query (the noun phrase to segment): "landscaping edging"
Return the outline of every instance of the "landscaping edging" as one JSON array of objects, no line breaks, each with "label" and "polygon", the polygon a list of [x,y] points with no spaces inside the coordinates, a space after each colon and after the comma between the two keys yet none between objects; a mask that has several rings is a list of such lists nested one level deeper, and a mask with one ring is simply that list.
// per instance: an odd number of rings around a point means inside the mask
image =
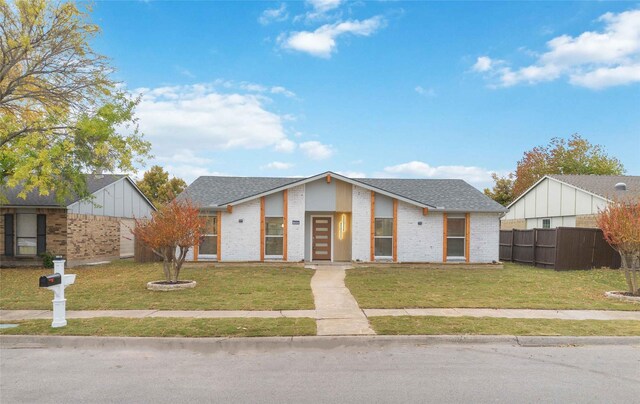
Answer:
[{"label": "landscaping edging", "polygon": [[630,296],[623,294],[627,292],[615,291],[607,291],[609,292],[605,292],[605,296],[608,298],[626,301],[637,303],[640,303],[640,296]]},{"label": "landscaping edging", "polygon": [[171,291],[187,289],[195,288],[198,282],[191,280],[186,280],[184,281],[180,281],[174,284],[166,283],[166,281],[153,281],[147,283],[147,289],[154,291]]}]

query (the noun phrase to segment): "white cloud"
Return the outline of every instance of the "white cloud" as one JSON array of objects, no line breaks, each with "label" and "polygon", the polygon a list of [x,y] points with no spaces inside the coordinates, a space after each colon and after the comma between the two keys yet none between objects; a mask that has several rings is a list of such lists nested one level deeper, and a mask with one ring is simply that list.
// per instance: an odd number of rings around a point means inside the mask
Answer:
[{"label": "white cloud", "polygon": [[205,83],[185,86],[161,87],[153,89],[140,89],[135,92],[144,94],[136,110],[141,130],[154,145],[154,151],[162,155],[166,155],[178,149],[207,150],[215,150],[235,148],[256,149],[271,147],[284,151],[291,150],[296,145],[288,139],[283,126],[283,117],[266,109],[263,103],[267,100],[263,95],[219,92],[214,85]]},{"label": "white cloud", "polygon": [[338,8],[342,2],[342,0],[306,0],[307,4],[311,5],[316,12],[322,12],[322,13]]},{"label": "white cloud", "polygon": [[271,87],[270,92],[273,94],[281,94],[291,98],[295,97],[296,95],[295,93],[281,86],[275,86]]},{"label": "white cloud", "polygon": [[346,34],[350,34],[358,36],[369,36],[385,25],[385,20],[380,16],[374,17],[360,21],[356,20],[350,21],[338,22],[331,24],[326,24],[318,28],[314,32],[305,31],[294,32],[280,35],[278,41],[281,47],[288,49],[307,53],[313,56],[327,58],[335,51],[337,46],[336,39],[341,36]]},{"label": "white cloud", "polygon": [[295,150],[296,146],[296,143],[288,139],[282,139],[282,140],[278,142],[275,146],[276,151],[289,153]]},{"label": "white cloud", "polygon": [[169,156],[158,156],[156,159],[158,162],[176,164],[177,163],[181,164],[185,164],[206,165],[212,163],[211,159],[196,156],[194,152],[188,149],[182,149],[177,151],[173,154]]},{"label": "white cloud", "polygon": [[308,141],[306,142],[300,143],[299,147],[306,155],[308,157],[314,160],[321,160],[326,159],[332,156],[334,152],[332,146],[323,144],[317,141]]},{"label": "white cloud", "polygon": [[473,184],[487,184],[491,183],[491,171],[483,168],[472,166],[462,166],[458,165],[444,166],[431,166],[425,162],[417,161],[412,161],[406,163],[385,167],[384,172],[389,175],[396,176],[401,176],[428,178],[457,179],[462,179]]},{"label": "white cloud", "polygon": [[286,3],[281,3],[279,7],[275,9],[268,9],[264,10],[258,20],[261,25],[267,25],[273,22],[281,22],[287,20],[289,15],[287,11]]},{"label": "white cloud", "polygon": [[476,62],[472,67],[474,71],[481,72],[485,72],[491,70],[493,62],[491,58],[486,56],[480,56],[482,57],[478,57]]},{"label": "white cloud", "polygon": [[435,97],[436,95],[436,93],[434,89],[430,88],[424,88],[421,86],[416,86],[414,90],[419,94],[426,97]]},{"label": "white cloud", "polygon": [[264,169],[267,169],[284,170],[291,168],[295,165],[295,164],[276,161],[275,161],[261,167]]},{"label": "white cloud", "polygon": [[571,84],[593,89],[597,89],[640,82],[640,9],[617,13],[606,13],[597,20],[605,24],[602,31],[588,31],[574,37],[565,34],[547,41],[547,52],[541,54],[533,64],[515,69],[499,66],[490,58],[486,56],[479,57],[473,67],[475,71],[487,73],[489,77],[497,78],[499,85],[505,87],[525,83],[532,84],[559,79],[566,76]]},{"label": "white cloud", "polygon": [[183,179],[188,184],[192,183],[195,179],[201,176],[221,176],[227,174],[216,171],[212,171],[206,168],[197,165],[187,164],[169,164],[162,167],[171,175]]}]

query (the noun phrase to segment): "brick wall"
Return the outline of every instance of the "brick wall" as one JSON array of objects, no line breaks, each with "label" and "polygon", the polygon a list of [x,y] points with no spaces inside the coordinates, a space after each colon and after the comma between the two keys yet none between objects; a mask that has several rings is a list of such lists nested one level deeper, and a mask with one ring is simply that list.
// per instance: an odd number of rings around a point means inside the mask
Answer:
[{"label": "brick wall", "polygon": [[575,227],[597,228],[598,228],[596,220],[597,216],[598,215],[576,215]]},{"label": "brick wall", "polygon": [[354,185],[352,188],[352,260],[358,260],[367,262],[370,261],[370,239],[371,207],[371,191],[365,189]]},{"label": "brick wall", "polygon": [[[398,262],[442,262],[443,245],[442,241],[443,233],[443,220],[442,213],[436,212],[430,212],[424,217],[422,208],[400,201],[398,203],[398,222],[397,226],[398,230],[397,240],[398,258]],[[418,225],[419,221],[423,224]]]},{"label": "brick wall", "polygon": [[67,260],[70,262],[97,261],[101,260],[118,259],[120,254],[120,219],[115,217],[101,216],[68,213],[67,216],[67,234],[68,238],[67,251]]},{"label": "brick wall", "polygon": [[[234,206],[233,207],[232,213],[222,212],[222,219],[221,230],[222,234],[221,245],[221,255],[222,261],[258,261],[260,257],[260,198]],[[241,218],[243,223],[238,223]]]},{"label": "brick wall", "polygon": [[470,262],[475,263],[489,263],[493,261],[499,261],[499,237],[500,223],[499,214],[491,213],[471,213],[470,218]]},{"label": "brick wall", "polygon": [[526,219],[510,219],[506,220],[504,219],[500,221],[500,229],[505,230],[509,230],[513,229],[524,230],[526,229]]},{"label": "brick wall", "polygon": [[67,224],[68,218],[67,209],[54,209],[38,208],[35,213],[42,214],[46,214],[46,250],[54,255],[67,256],[68,252]]},{"label": "brick wall", "polygon": [[[303,260],[305,252],[305,186],[301,185],[288,189],[288,219],[287,228],[288,232],[287,236],[288,238],[287,243],[288,261],[294,262]],[[293,219],[301,222],[297,225],[292,225]]]}]

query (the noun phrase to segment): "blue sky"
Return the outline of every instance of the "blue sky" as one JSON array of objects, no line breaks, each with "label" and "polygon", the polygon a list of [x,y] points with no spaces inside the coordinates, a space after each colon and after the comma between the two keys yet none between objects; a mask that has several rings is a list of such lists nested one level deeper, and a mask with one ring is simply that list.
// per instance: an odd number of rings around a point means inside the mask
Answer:
[{"label": "blue sky", "polygon": [[330,170],[354,176],[389,177],[463,178],[478,187],[490,185],[490,172],[511,172],[525,150],[577,132],[622,160],[629,174],[640,175],[640,2],[429,2],[316,0],[293,2],[164,2],[95,2],[92,19],[103,29],[93,46],[114,61],[117,79],[143,98],[137,112],[142,130],[153,145],[154,161],[189,182],[199,175],[304,176]]}]

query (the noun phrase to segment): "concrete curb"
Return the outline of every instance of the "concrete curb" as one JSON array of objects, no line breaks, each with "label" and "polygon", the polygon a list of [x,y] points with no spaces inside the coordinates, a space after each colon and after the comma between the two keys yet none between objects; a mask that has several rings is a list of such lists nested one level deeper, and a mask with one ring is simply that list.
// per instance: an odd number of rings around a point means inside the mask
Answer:
[{"label": "concrete curb", "polygon": [[0,339],[0,349],[41,349],[60,348],[87,349],[91,348],[112,349],[150,349],[155,350],[178,349],[209,353],[222,352],[230,353],[252,351],[257,352],[298,349],[319,349],[323,350],[349,347],[372,348],[380,348],[404,346],[503,344],[515,346],[531,347],[580,346],[589,345],[640,346],[640,337],[562,337],[491,335],[484,336],[476,335],[384,336],[320,336],[298,337],[200,338],[117,337],[4,335]]}]

